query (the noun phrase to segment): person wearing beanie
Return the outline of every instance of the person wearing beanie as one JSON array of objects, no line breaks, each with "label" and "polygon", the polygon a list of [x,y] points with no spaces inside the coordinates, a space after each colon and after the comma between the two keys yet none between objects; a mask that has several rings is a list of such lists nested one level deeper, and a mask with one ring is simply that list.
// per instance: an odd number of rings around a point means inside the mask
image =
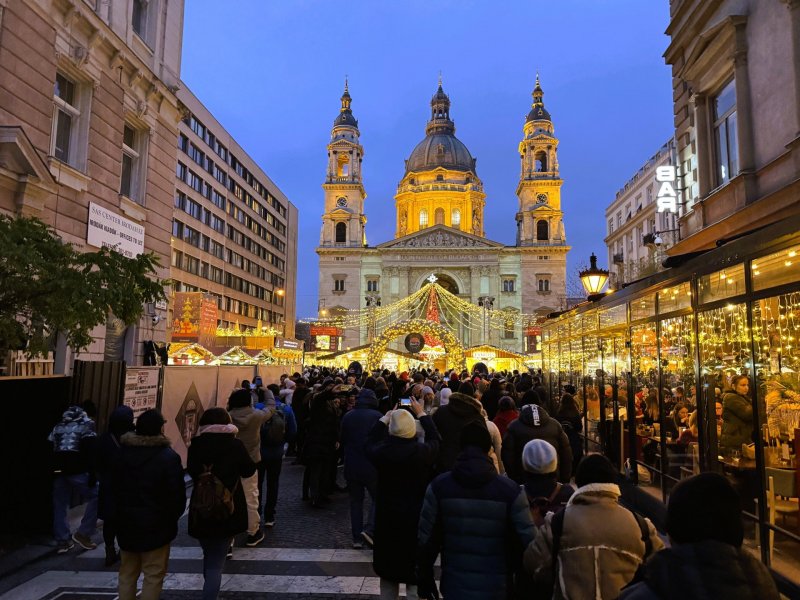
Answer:
[{"label": "person wearing beanie", "polygon": [[524,471],[522,465],[522,452],[526,443],[533,439],[541,439],[550,443],[556,450],[558,454],[558,481],[565,483],[569,482],[572,474],[572,452],[569,440],[560,423],[549,415],[545,409],[535,404],[527,404],[522,407],[519,418],[510,423],[502,443],[502,459],[509,477],[523,485]]},{"label": "person wearing beanie", "polygon": [[557,479],[558,465],[558,455],[556,450],[549,442],[539,439],[535,439],[528,442],[523,448],[522,465],[525,473],[524,478],[524,486],[530,506],[532,516],[536,525],[541,526],[547,513],[552,512],[557,512],[565,506],[576,489],[571,485],[559,483]]},{"label": "person wearing beanie", "polygon": [[519,412],[516,407],[514,401],[511,397],[506,395],[500,398],[497,412],[493,420],[493,422],[497,427],[501,437],[504,437],[510,424],[519,417]]},{"label": "person wearing beanie", "polygon": [[113,516],[116,526],[121,555],[118,583],[119,600],[135,600],[137,596],[137,581],[140,574],[144,574],[140,599],[145,600],[157,600],[160,596],[170,552],[170,545],[178,533],[178,521],[186,507],[186,494],[181,459],[171,447],[171,441],[163,434],[164,418],[157,409],[149,409],[137,418],[135,430],[122,435],[120,439],[121,449],[112,471],[111,487],[113,494]]},{"label": "person wearing beanie", "polygon": [[[373,567],[380,580],[381,598],[398,598],[400,582],[406,584],[406,598],[416,598],[416,569],[417,531],[425,490],[431,479],[440,444],[440,437],[432,418],[426,415],[422,404],[412,397],[410,410],[396,408],[388,412],[375,423],[368,436],[365,448],[367,457],[374,465],[377,477],[375,497],[375,515]],[[415,416],[424,431],[424,441],[418,441]]]},{"label": "person wearing beanie", "polygon": [[[555,583],[552,595],[553,600],[572,598],[593,598],[597,600],[610,600],[618,597],[621,589],[631,581],[640,565],[654,552],[662,548],[663,544],[651,522],[619,504],[620,490],[617,483],[619,475],[609,460],[600,454],[590,454],[583,458],[578,467],[576,475],[577,489],[563,510],[556,514],[551,513],[547,515],[534,540],[524,552],[524,567],[539,585],[553,585],[552,577],[555,573]],[[553,557],[553,548],[558,548],[557,555]],[[554,536],[558,537],[558,543],[554,543]]]},{"label": "person wearing beanie", "polygon": [[[434,423],[442,438],[442,442],[437,463],[437,470],[440,474],[450,469],[454,463],[460,450],[459,443],[461,430],[469,423],[476,422],[485,427],[485,423],[480,402],[471,396],[458,392],[454,392],[449,395],[447,404],[442,406],[440,400],[440,407],[433,415]],[[472,386],[467,381],[464,385]]]},{"label": "person wearing beanie", "polygon": [[419,598],[438,597],[433,570],[435,559],[441,553],[441,587],[444,597],[462,600],[506,600],[510,591],[509,582],[516,567],[509,549],[517,546],[525,548],[534,537],[534,528],[525,494],[513,481],[498,474],[489,455],[493,445],[489,431],[478,422],[469,422],[459,432],[460,451],[451,470],[439,476],[428,486],[419,522]]},{"label": "person wearing beanie", "polygon": [[[350,517],[353,548],[362,549],[364,542],[372,546],[374,531],[375,503],[377,476],[375,468],[365,455],[365,447],[368,435],[377,422],[383,415],[378,409],[378,399],[374,390],[375,380],[372,379],[373,387],[364,387],[359,393],[353,410],[344,415],[341,421],[340,443],[343,447],[344,457],[344,473],[350,501]],[[368,493],[370,501],[370,506],[366,523],[364,521],[364,501]]]},{"label": "person wearing beanie", "polygon": [[[620,600],[651,600],[679,598],[687,600],[710,600],[720,598],[728,600],[778,600],[780,596],[768,568],[741,546],[744,538],[740,497],[729,481],[722,475],[710,471],[681,480],[671,491],[668,503],[666,527],[671,546],[660,551],[647,562],[641,580],[624,589]],[[688,582],[702,582],[702,585],[687,585]]]}]

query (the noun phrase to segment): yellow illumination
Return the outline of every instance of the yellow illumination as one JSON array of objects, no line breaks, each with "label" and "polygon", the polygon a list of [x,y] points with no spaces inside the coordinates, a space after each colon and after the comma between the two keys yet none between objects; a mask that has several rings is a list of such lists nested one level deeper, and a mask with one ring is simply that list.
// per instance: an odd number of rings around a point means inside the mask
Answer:
[{"label": "yellow illumination", "polygon": [[792,265],[792,261],[788,260],[786,260],[784,264],[785,264],[786,267],[788,267]]},{"label": "yellow illumination", "polygon": [[793,250],[788,253],[788,256],[793,258],[793,257],[797,256],[797,252],[794,250]]},{"label": "yellow illumination", "polygon": [[760,271],[756,270],[755,272],[754,270],[754,275],[760,275]]}]

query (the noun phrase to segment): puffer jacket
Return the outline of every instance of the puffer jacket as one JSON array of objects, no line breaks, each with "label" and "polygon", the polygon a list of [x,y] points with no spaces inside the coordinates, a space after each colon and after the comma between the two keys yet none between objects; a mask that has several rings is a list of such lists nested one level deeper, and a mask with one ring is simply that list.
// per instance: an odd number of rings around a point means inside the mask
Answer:
[{"label": "puffer jacket", "polygon": [[437,471],[441,473],[451,469],[460,450],[460,437],[461,431],[468,423],[477,422],[486,428],[486,422],[482,413],[482,406],[479,401],[468,395],[455,392],[450,394],[448,404],[440,407],[433,415],[433,421],[442,439],[437,460]]},{"label": "puffer jacket", "polygon": [[441,589],[445,598],[456,598],[460,600],[506,600],[519,552],[528,545],[534,536],[534,528],[525,494],[510,479],[498,475],[489,456],[476,447],[466,447],[458,457],[452,470],[437,477],[427,489],[419,523],[420,567],[420,581],[433,581],[433,563],[438,553],[442,554]]},{"label": "puffer jacket", "polygon": [[741,451],[742,444],[749,444],[753,442],[753,413],[752,404],[750,400],[732,391],[723,395],[723,421],[719,444],[722,449],[735,450]]},{"label": "puffer jacket", "polygon": [[81,407],[71,406],[62,414],[62,420],[54,427],[47,439],[52,442],[54,455],[54,471],[64,475],[87,473],[93,470],[92,456],[96,440],[96,428],[95,423]]},{"label": "puffer jacket", "polygon": [[260,439],[260,432],[262,424],[270,419],[274,413],[274,408],[266,407],[262,410],[256,409],[250,406],[231,408],[229,411],[233,424],[238,428],[238,438],[244,445],[252,461],[256,463],[261,462]]},{"label": "puffer jacket", "polygon": [[502,442],[502,459],[507,475],[520,484],[524,483],[524,470],[522,464],[522,453],[526,443],[534,439],[541,439],[548,442],[556,449],[558,456],[558,480],[564,483],[569,482],[572,472],[572,452],[569,440],[560,423],[551,417],[544,408],[534,405],[525,405],[520,412],[520,416],[509,425]]},{"label": "puffer jacket", "polygon": [[[629,510],[618,503],[620,491],[616,484],[595,483],[579,487],[569,501],[565,509],[557,563],[556,582],[552,600],[582,599],[611,600],[619,597],[620,590],[632,580],[639,566],[645,558],[645,547],[637,520]],[[546,581],[552,575],[552,561],[553,537],[551,525],[553,514],[548,514],[543,525],[538,529],[536,537],[524,552],[524,567],[538,581]],[[661,549],[663,544],[651,522],[646,520],[653,551]]]},{"label": "puffer jacket", "polygon": [[340,441],[344,449],[344,476],[347,481],[353,480],[365,483],[375,482],[377,477],[374,465],[367,459],[365,447],[368,435],[378,420],[382,417],[382,413],[378,410],[378,400],[375,392],[369,389],[362,389],[358,395],[354,409],[343,416],[341,423]]},{"label": "puffer jacket", "polygon": [[145,436],[130,432],[121,437],[121,452],[112,474],[112,487],[114,503],[114,515],[120,548],[130,552],[145,552],[159,548],[169,543],[177,536],[178,522],[186,506],[186,493],[181,460],[177,453],[172,450],[170,440],[163,435]]}]

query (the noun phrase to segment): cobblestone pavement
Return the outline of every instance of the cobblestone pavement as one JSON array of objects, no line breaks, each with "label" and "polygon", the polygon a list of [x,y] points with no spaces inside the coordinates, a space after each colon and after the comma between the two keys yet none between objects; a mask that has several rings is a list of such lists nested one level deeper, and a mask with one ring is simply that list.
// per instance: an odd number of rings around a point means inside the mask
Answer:
[{"label": "cobblestone pavement", "polygon": [[[275,526],[266,530],[266,540],[257,548],[244,548],[244,535],[238,537],[233,559],[226,562],[220,599],[298,600],[303,599],[370,600],[379,598],[379,581],[371,568],[371,550],[352,550],[351,545],[348,498],[346,492],[333,494],[331,503],[324,508],[314,509],[301,499],[303,467],[293,464],[293,458],[284,458]],[[93,551],[74,550],[65,555],[52,555],[0,580],[0,600],[114,600],[117,580],[116,569],[104,567],[102,545]],[[185,600],[198,597],[202,584],[202,554],[195,540],[186,534],[187,520],[185,514],[180,523],[179,535],[172,545],[169,569],[161,599],[166,600]],[[99,530],[94,539],[101,544],[102,538]]]}]

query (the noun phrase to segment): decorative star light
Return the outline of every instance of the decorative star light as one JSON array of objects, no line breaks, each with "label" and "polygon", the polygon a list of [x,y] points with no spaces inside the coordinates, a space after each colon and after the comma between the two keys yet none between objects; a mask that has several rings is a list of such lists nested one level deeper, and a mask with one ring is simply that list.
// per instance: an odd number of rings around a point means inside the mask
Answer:
[{"label": "decorative star light", "polygon": [[427,279],[430,283],[434,283],[439,279],[434,275],[436,274],[431,274]]}]

